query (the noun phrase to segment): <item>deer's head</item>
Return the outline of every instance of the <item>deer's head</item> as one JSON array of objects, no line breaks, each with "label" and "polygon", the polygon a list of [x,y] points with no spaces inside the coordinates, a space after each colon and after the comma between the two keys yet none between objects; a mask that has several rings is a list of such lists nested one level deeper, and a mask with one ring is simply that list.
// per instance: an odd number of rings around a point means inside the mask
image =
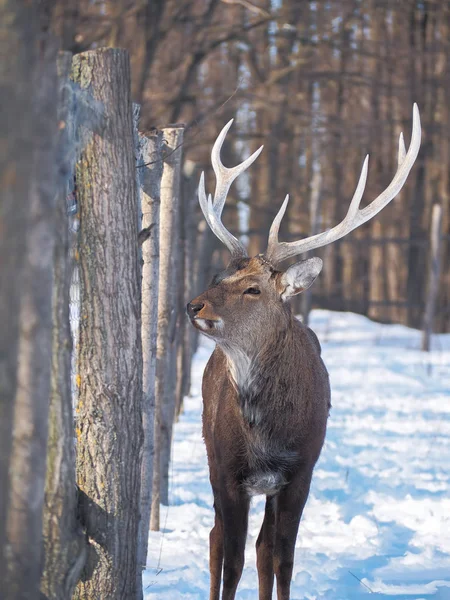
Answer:
[{"label": "deer's head", "polygon": [[278,242],[278,232],[288,201],[286,197],[270,228],[268,245],[264,254],[249,258],[244,245],[226,229],[220,219],[229,189],[235,178],[252,164],[262,150],[263,146],[241,164],[233,168],[226,168],[221,162],[220,151],[232,120],[223,128],[212,149],[212,164],[217,180],[214,198],[206,194],[203,172],[199,184],[199,201],[206,220],[212,231],[230,250],[231,260],[227,268],[215,276],[209,288],[187,305],[187,311],[193,325],[219,343],[241,345],[244,338],[247,345],[257,344],[263,330],[271,331],[288,314],[285,307],[290,298],[309,288],[321,271],[322,263],[321,258],[312,258],[298,262],[283,271],[279,264],[287,259],[310,251],[338,240],[376,215],[397,195],[403,186],[418,154],[421,138],[420,118],[418,108],[414,104],[412,138],[407,152],[400,133],[397,170],[390,184],[379,196],[363,209],[359,208],[365,187],[368,169],[368,155],[364,161],[360,177],[347,214],[343,221],[328,231],[294,242]]},{"label": "deer's head", "polygon": [[262,256],[251,258],[245,257],[232,259],[226,269],[214,277],[208,289],[188,304],[187,310],[192,323],[199,330],[219,342],[242,346],[248,346],[247,351],[261,339],[261,333],[279,329],[281,323],[287,317],[285,304],[292,296],[301,292],[309,287],[321,271],[322,263],[321,258],[312,258],[295,264],[283,272],[278,270]]}]

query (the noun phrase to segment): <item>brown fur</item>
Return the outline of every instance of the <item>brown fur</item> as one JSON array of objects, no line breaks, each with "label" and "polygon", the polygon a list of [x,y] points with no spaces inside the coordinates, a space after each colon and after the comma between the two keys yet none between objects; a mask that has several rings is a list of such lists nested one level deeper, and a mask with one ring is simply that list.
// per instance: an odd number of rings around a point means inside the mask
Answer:
[{"label": "brown fur", "polygon": [[[187,308],[193,324],[216,341],[217,345],[206,367],[203,379],[203,433],[207,450],[211,483],[214,495],[215,523],[210,539],[211,600],[218,600],[223,569],[223,600],[230,600],[234,598],[243,567],[250,494],[264,492],[267,496],[265,517],[257,543],[257,558],[260,600],[271,600],[275,573],[279,600],[289,600],[295,543],[300,518],[308,496],[312,472],[323,445],[330,402],[328,374],[320,355],[320,345],[314,333],[295,319],[289,304],[281,299],[283,288],[282,274],[257,257],[232,263],[225,271],[217,276],[208,290],[190,303]],[[234,381],[233,360],[244,355],[243,365],[251,364],[240,381]],[[245,293],[251,287],[261,290],[259,295]]]}]

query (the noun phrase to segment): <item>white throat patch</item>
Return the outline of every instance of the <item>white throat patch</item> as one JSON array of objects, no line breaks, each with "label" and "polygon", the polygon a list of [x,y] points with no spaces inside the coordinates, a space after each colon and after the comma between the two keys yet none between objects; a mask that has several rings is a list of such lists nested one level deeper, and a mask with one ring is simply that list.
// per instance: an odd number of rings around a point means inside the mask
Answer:
[{"label": "white throat patch", "polygon": [[253,379],[252,370],[252,360],[245,352],[238,348],[227,347],[223,349],[227,358],[228,367],[233,380],[238,389],[248,389],[251,385]]}]

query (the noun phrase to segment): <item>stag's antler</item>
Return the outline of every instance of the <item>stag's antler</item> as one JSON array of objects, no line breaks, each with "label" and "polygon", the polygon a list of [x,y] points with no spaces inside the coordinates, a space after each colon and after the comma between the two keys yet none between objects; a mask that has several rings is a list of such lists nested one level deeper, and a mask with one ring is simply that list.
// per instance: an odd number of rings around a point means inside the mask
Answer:
[{"label": "stag's antler", "polygon": [[220,153],[225,137],[233,122],[232,118],[225,126],[220,133],[214,144],[211,154],[212,165],[216,176],[216,186],[213,201],[210,194],[207,197],[205,188],[204,173],[201,174],[199,185],[199,199],[201,208],[207,222],[213,232],[227,247],[230,251],[233,258],[244,257],[248,256],[245,248],[242,243],[238,240],[226,229],[221,220],[222,212],[229,189],[234,180],[254,162],[261,152],[264,146],[262,146],[242,163],[232,168],[228,168],[223,165],[220,158]]},{"label": "stag's antler", "polygon": [[379,212],[400,192],[415,161],[419,151],[421,139],[421,127],[418,107],[414,103],[413,112],[413,126],[411,142],[407,153],[404,144],[403,134],[400,134],[398,156],[398,168],[390,184],[379,196],[363,209],[359,209],[360,202],[365,189],[368,167],[368,154],[365,159],[357,187],[354,194],[347,214],[343,221],[331,229],[313,236],[294,242],[278,242],[278,235],[279,227],[287,206],[289,196],[286,197],[271,226],[265,258],[274,265],[286,259],[294,256],[331,243],[343,237],[356,228],[369,220]]}]

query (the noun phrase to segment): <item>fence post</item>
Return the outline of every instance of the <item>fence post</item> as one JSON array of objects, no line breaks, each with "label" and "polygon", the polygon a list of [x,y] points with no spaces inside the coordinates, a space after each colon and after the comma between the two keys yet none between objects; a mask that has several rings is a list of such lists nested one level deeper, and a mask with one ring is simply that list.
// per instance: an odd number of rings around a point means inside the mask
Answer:
[{"label": "fence post", "polygon": [[72,79],[103,106],[105,120],[102,135],[95,133],[83,151],[76,172],[80,220],[79,243],[80,307],[78,370],[76,378],[79,389],[77,409],[77,480],[80,497],[79,507],[90,545],[82,580],[76,588],[74,599],[103,598],[110,600],[136,599],[137,545],[139,513],[142,424],[141,420],[142,378],[141,319],[136,180],[130,84],[130,68],[128,52],[119,49],[103,48],[76,55],[73,61]]},{"label": "fence post", "polygon": [[141,236],[143,265],[142,270],[142,327],[143,369],[143,427],[144,437],[141,476],[141,518],[139,530],[138,553],[138,568],[139,572],[146,567],[152,496],[154,447],[155,385],[157,341],[159,277],[159,243],[161,178],[163,173],[163,161],[162,156],[163,134],[160,130],[147,136],[139,135],[138,171],[141,189],[142,220],[140,238]]},{"label": "fence post", "polygon": [[163,129],[164,139],[166,143],[164,168],[161,186],[160,241],[160,259],[157,348],[155,412],[155,445],[151,529],[159,531],[159,514],[160,502],[168,503],[168,476],[172,430],[175,408],[176,351],[177,291],[179,284],[177,276],[179,243],[177,222],[180,202],[180,186],[183,128],[174,126]]},{"label": "fence post", "polygon": [[441,264],[440,258],[442,241],[442,206],[437,203],[433,205],[432,212],[430,234],[430,253],[428,275],[427,295],[423,320],[422,350],[429,351],[433,327],[436,301],[438,293]]}]

